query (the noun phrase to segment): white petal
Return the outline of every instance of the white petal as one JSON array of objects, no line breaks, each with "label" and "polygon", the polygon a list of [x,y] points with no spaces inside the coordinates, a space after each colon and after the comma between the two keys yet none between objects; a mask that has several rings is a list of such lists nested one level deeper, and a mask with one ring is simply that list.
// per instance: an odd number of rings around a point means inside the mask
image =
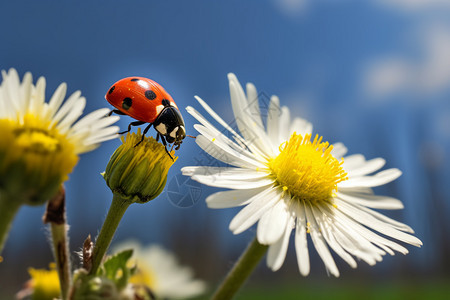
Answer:
[{"label": "white petal", "polygon": [[239,154],[247,157],[252,160],[255,160],[255,155],[247,150],[247,148],[243,145],[236,144],[236,143],[212,127],[207,127],[203,125],[199,124],[195,124],[194,127],[199,133],[209,140],[215,143],[219,147],[225,149],[231,149],[228,151],[240,153]]},{"label": "white petal", "polygon": [[119,119],[120,118],[119,116],[115,116],[105,117],[108,113],[110,110],[106,108],[102,108],[94,111],[88,114],[78,121],[72,126],[72,131],[77,131],[85,127],[96,128],[105,127],[101,124],[97,124],[101,120],[107,120],[111,122],[109,125],[113,123]]},{"label": "white petal", "polygon": [[223,162],[234,166],[252,169],[257,169],[265,168],[265,165],[261,163],[251,159],[244,155],[228,147],[222,148],[215,143],[211,140],[199,134],[195,139],[200,148],[201,148],[210,155],[219,160]]},{"label": "white petal", "polygon": [[270,142],[265,138],[265,131],[254,122],[250,118],[247,111],[248,102],[246,97],[240,84],[234,74],[228,74],[230,91],[230,96],[236,124],[237,124],[240,132],[245,139],[245,140],[250,141],[258,147],[261,151],[267,155],[270,155],[272,152],[272,148]]},{"label": "white petal", "polygon": [[290,134],[294,133],[295,132],[303,136],[307,134],[311,134],[312,132],[313,127],[311,123],[304,119],[300,118],[295,118],[292,123],[290,129]]},{"label": "white petal", "polygon": [[[350,233],[354,230],[358,234],[349,234],[348,237],[358,239],[358,242],[361,242],[365,240],[375,244],[380,247],[381,247],[392,255],[394,254],[390,249],[386,248],[386,246],[399,252],[404,254],[408,253],[408,250],[402,246],[377,234],[372,231],[361,225],[338,210],[334,210],[333,214],[335,214],[337,219],[343,222],[347,227],[340,231],[345,234]],[[362,249],[369,249],[370,247],[363,246]]]},{"label": "white petal", "polygon": [[240,179],[227,179],[217,178],[212,176],[200,175],[195,175],[190,178],[192,179],[206,185],[211,186],[223,188],[234,189],[250,189],[262,187],[268,187],[273,185],[273,179],[268,178],[256,179],[238,180]]},{"label": "white petal", "polygon": [[270,267],[272,271],[276,271],[280,269],[284,262],[286,255],[288,247],[290,237],[294,223],[294,218],[290,217],[286,226],[284,232],[283,236],[274,244],[270,246],[268,251],[267,258],[267,263],[268,267]]},{"label": "white petal", "polygon": [[349,177],[355,177],[369,174],[374,172],[380,169],[384,166],[386,161],[384,159],[380,158],[376,158],[364,162],[358,167],[356,167],[347,172]]},{"label": "white petal", "polygon": [[288,209],[285,201],[279,201],[273,207],[263,214],[261,218],[258,223],[257,230],[257,237],[260,244],[269,245],[274,243],[280,239],[285,230],[288,219],[290,217]]},{"label": "white petal", "polygon": [[213,133],[213,137],[219,136],[223,136],[223,139],[227,140],[233,149],[241,151],[248,149],[254,154],[261,158],[264,154],[252,143],[246,141],[239,135],[230,127],[202,100],[196,96],[196,98],[204,107],[207,112],[216,117],[218,122],[222,125],[230,132],[237,143],[237,145],[233,143],[229,140],[227,136],[218,130],[196,110],[192,107],[188,106],[186,110],[203,125],[207,128]]},{"label": "white petal", "polygon": [[344,169],[345,170],[348,172],[358,167],[365,162],[365,157],[361,154],[354,154],[343,158],[345,159],[344,160],[344,162],[342,166]]},{"label": "white petal", "polygon": [[73,123],[81,116],[86,105],[86,98],[82,97],[71,107],[73,108],[69,111],[68,111],[64,118],[57,124],[57,128],[59,129],[61,133],[67,133],[70,129]]},{"label": "white petal", "polygon": [[315,219],[310,205],[306,203],[305,208],[306,217],[310,227],[310,235],[316,250],[323,261],[327,269],[330,273],[336,277],[339,277],[339,271],[324,239]]},{"label": "white petal", "polygon": [[102,129],[107,127],[117,122],[120,118],[119,116],[108,116],[110,117],[105,117],[101,119],[97,119],[95,122],[94,120],[90,126],[90,128],[92,131]]},{"label": "white petal", "polygon": [[[365,176],[350,178],[348,180],[338,183],[338,188],[343,187],[361,187],[359,186],[366,187],[373,187],[383,185],[392,181],[396,179],[401,176],[402,172],[395,168],[382,171],[372,176]],[[345,159],[344,162],[345,164]]]},{"label": "white petal", "polygon": [[17,72],[14,68],[10,68],[8,73],[2,70],[3,79],[3,83],[4,95],[11,101],[9,101],[16,111],[23,112],[22,101],[20,97],[19,92],[20,80]]},{"label": "white petal", "polygon": [[423,243],[417,238],[411,235],[398,230],[392,225],[384,222],[377,219],[373,216],[367,213],[360,209],[356,209],[347,203],[343,201],[337,202],[338,209],[352,218],[356,221],[385,235],[396,239],[419,247]]},{"label": "white petal", "polygon": [[43,112],[44,103],[45,99],[45,93],[46,81],[44,77],[40,77],[37,82],[36,84],[36,88],[32,94],[29,105],[30,107],[30,112],[37,115],[41,115]]},{"label": "white petal", "polygon": [[[358,226],[362,228],[363,227],[334,208],[329,206],[322,206],[321,211],[326,214],[329,218],[333,220],[334,228],[335,228],[334,233],[336,239],[344,249],[345,249],[350,253],[372,265],[376,263],[376,261],[381,261],[385,251],[382,250],[373,245],[373,241],[367,238],[375,234],[368,230],[372,234],[368,235],[362,234],[357,229]],[[388,252],[393,252],[383,245],[381,247]]]},{"label": "white petal", "polygon": [[297,220],[295,236],[295,247],[297,259],[298,264],[300,273],[304,276],[306,276],[309,274],[310,270],[309,253],[307,245],[306,224],[306,220],[305,211],[303,205],[298,204],[296,207],[296,214]]},{"label": "white petal", "polygon": [[414,233],[414,230],[409,226],[403,223],[390,218],[378,212],[366,207],[357,205],[353,205],[363,211],[371,215],[377,219],[381,221],[391,225],[393,227],[399,230],[411,233]]},{"label": "white petal", "polygon": [[263,188],[250,189],[246,190],[235,190],[218,192],[211,195],[206,198],[206,202],[209,208],[216,208],[214,209],[223,208],[227,208],[245,205],[251,202],[253,197],[267,189],[267,188],[263,187]]},{"label": "white petal", "polygon": [[66,100],[59,110],[58,110],[53,118],[53,124],[57,123],[67,115],[67,113],[71,111],[75,104],[79,101],[81,93],[80,91],[76,91]]},{"label": "white petal", "polygon": [[21,85],[22,99],[22,103],[24,111],[28,111],[30,103],[32,90],[33,86],[32,81],[32,75],[29,71],[24,75],[23,80]]},{"label": "white petal", "polygon": [[56,90],[52,96],[49,102],[48,115],[48,117],[52,119],[60,107],[63,101],[66,94],[67,88],[67,87],[66,83],[61,83]]},{"label": "white petal", "polygon": [[[199,97],[195,95],[195,98],[210,115],[221,125],[227,130],[241,143],[246,145],[246,143],[244,139],[235,131],[218,115],[214,111],[208,104]],[[211,124],[193,108],[189,106],[185,109],[200,122],[206,126],[209,127],[207,124]],[[209,126],[213,127],[212,125]]]},{"label": "white petal", "polygon": [[340,143],[335,143],[333,144],[333,148],[331,152],[331,155],[336,158],[336,159],[341,160],[342,157],[347,153],[347,149],[344,144],[339,142]]},{"label": "white petal", "polygon": [[98,139],[106,136],[110,136],[116,134],[118,131],[118,127],[116,126],[111,126],[106,128],[98,130],[93,133],[87,138],[86,139],[86,143],[89,143],[94,140],[98,140]]},{"label": "white petal", "polygon": [[281,110],[279,102],[279,98],[276,96],[272,96],[270,100],[270,101],[267,120],[267,133],[269,138],[271,142],[274,147],[278,147],[280,143],[279,142],[279,126],[280,124],[279,119],[281,114]]},{"label": "white petal", "polygon": [[[318,226],[321,230],[322,235],[329,246],[344,260],[353,268],[357,267],[356,261],[343,249],[334,236],[334,231],[337,229],[333,225],[329,225],[335,222],[334,218],[330,218],[316,207],[313,206],[312,209],[313,214]],[[323,205],[327,207],[327,204]]]},{"label": "white petal", "polygon": [[404,207],[402,202],[399,200],[391,197],[385,196],[379,196],[353,192],[337,192],[336,194],[338,198],[348,202],[357,204],[372,208],[379,209],[401,209]]},{"label": "white petal", "polygon": [[183,175],[188,176],[200,175],[213,176],[216,178],[241,180],[242,179],[246,180],[247,179],[255,179],[264,178],[268,176],[268,171],[259,171],[246,169],[242,168],[228,167],[220,167],[198,166],[188,166],[181,169]]},{"label": "white petal", "polygon": [[277,150],[280,144],[286,141],[290,138],[290,124],[291,122],[290,117],[290,113],[289,109],[285,106],[284,105],[281,109],[281,114],[280,118],[279,123],[278,144],[274,145],[276,148],[273,153],[277,153],[276,149]]},{"label": "white petal", "polygon": [[247,83],[246,86],[249,114],[251,115],[252,119],[260,128],[264,127],[262,122],[259,104],[257,91],[255,86],[251,83]]},{"label": "white petal", "polygon": [[276,203],[281,200],[281,193],[276,190],[271,189],[267,189],[251,198],[251,200],[248,205],[241,210],[233,219],[230,224],[229,228],[234,234],[238,234],[244,231],[250,227],[258,221],[262,215]]},{"label": "white petal", "polygon": [[[377,261],[381,261],[382,257],[385,253],[384,251],[376,247],[369,241],[363,236],[358,233],[351,228],[351,226],[344,226],[345,222],[341,221],[335,223],[334,235],[338,243],[347,251],[358,258],[364,261],[370,265],[375,265]],[[390,251],[389,247],[386,249]]]},{"label": "white petal", "polygon": [[[86,140],[84,142],[85,146],[88,146],[88,149],[85,150],[81,152],[81,153],[90,151],[96,148],[97,148],[98,144],[99,143],[110,140],[119,138],[119,136],[116,132],[115,134],[100,136],[92,139]],[[113,129],[110,130],[113,131],[117,132],[119,131],[119,127],[115,126],[112,126]]]}]

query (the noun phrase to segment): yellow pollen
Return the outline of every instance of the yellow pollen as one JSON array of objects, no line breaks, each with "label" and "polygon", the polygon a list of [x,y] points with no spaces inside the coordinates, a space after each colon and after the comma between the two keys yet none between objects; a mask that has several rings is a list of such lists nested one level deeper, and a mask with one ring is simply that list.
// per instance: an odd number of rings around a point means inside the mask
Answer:
[{"label": "yellow pollen", "polygon": [[337,190],[337,184],[348,179],[347,174],[342,167],[343,161],[340,162],[330,154],[334,147],[327,142],[322,142],[322,137],[316,136],[312,142],[310,133],[304,136],[294,133],[288,141],[280,145],[280,154],[276,157],[270,160],[268,164],[272,175],[278,184],[284,191],[289,193],[292,199],[315,204],[321,201],[329,202]]},{"label": "yellow pollen", "polygon": [[17,138],[16,142],[18,146],[27,151],[31,151],[44,154],[51,153],[57,151],[59,147],[59,141],[56,139],[50,136],[45,132],[29,130],[27,131],[17,131]]}]

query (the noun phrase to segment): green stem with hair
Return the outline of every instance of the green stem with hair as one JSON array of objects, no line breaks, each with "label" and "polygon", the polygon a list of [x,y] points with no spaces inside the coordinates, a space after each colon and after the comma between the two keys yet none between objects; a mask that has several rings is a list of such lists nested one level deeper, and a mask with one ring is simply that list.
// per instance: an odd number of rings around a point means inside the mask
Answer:
[{"label": "green stem with hair", "polygon": [[50,228],[51,228],[52,242],[53,249],[61,288],[61,295],[63,300],[67,299],[71,281],[71,267],[69,250],[68,243],[67,232],[68,226],[65,224],[59,224],[51,223]]},{"label": "green stem with hair", "polygon": [[9,197],[5,194],[0,192],[0,256],[4,246],[6,242],[11,225],[17,213],[23,202],[18,199],[12,198],[14,197]]},{"label": "green stem with hair", "polygon": [[47,204],[46,211],[43,218],[43,222],[50,225],[51,236],[52,236],[51,242],[61,289],[61,296],[63,300],[68,299],[68,295],[71,283],[71,265],[68,238],[68,227],[66,218],[65,203],[65,190],[63,186],[61,186],[58,192]]},{"label": "green stem with hair", "polygon": [[124,214],[127,209],[131,203],[129,200],[122,198],[119,194],[114,193],[112,202],[110,208],[94,245],[92,267],[89,274],[95,275],[96,274],[105,254],[106,254],[113,237]]},{"label": "green stem with hair", "polygon": [[251,274],[260,261],[264,256],[267,251],[268,246],[259,244],[256,237],[252,241],[228,274],[225,279],[219,287],[214,294],[211,299],[215,300],[230,299],[234,296],[239,289],[244,283]]}]

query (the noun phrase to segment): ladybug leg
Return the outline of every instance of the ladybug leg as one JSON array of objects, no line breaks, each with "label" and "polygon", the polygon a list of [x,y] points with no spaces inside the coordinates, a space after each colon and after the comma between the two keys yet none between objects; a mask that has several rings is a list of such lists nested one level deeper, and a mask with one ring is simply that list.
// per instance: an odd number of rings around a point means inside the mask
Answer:
[{"label": "ladybug leg", "polygon": [[156,138],[156,142],[158,142],[160,137],[160,133],[157,133]]},{"label": "ladybug leg", "polygon": [[112,115],[114,113],[118,114],[119,115],[127,115],[119,110],[115,109],[116,110],[112,110],[105,116],[109,116],[108,117]]},{"label": "ladybug leg", "polygon": [[172,160],[174,160],[174,159],[170,153],[167,148],[167,143],[163,135],[159,135],[161,136],[161,141],[165,148],[166,153],[169,155]]},{"label": "ladybug leg", "polygon": [[122,134],[127,133],[131,131],[131,126],[137,126],[145,124],[145,122],[139,121],[134,121],[136,122],[131,122],[128,126],[128,127],[127,131],[119,132],[119,134]]},{"label": "ladybug leg", "polygon": [[[135,147],[141,143],[144,139],[145,138],[145,134],[146,134],[153,124],[151,122],[144,130],[140,141],[133,147]],[[141,125],[146,123],[144,122],[143,122],[137,121],[141,123],[142,124],[138,124]],[[133,122],[133,123],[137,123],[138,122]]]}]

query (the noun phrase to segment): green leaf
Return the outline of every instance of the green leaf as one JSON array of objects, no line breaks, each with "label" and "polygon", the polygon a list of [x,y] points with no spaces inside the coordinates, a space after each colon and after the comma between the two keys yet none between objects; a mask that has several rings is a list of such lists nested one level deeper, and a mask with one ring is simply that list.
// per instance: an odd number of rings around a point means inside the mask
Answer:
[{"label": "green leaf", "polygon": [[99,271],[99,276],[103,276],[111,280],[115,283],[118,290],[125,288],[131,275],[134,273],[134,267],[130,268],[127,265],[128,261],[132,256],[134,250],[130,249],[118,253],[112,256],[108,257]]}]

